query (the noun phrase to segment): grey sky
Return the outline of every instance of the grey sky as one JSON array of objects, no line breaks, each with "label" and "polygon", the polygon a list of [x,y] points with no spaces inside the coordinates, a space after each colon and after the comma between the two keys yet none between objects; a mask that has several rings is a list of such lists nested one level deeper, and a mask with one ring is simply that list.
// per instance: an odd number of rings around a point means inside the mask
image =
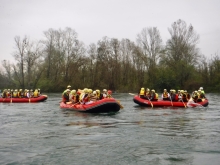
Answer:
[{"label": "grey sky", "polygon": [[200,36],[200,42],[198,46],[201,50],[201,53],[208,57],[212,54],[219,53],[220,45],[220,23],[219,19],[220,13],[220,0],[0,0],[0,62],[5,59],[11,61],[13,60],[12,53],[15,51],[14,46],[14,37],[19,35],[22,39],[26,34],[32,41],[36,40],[43,39],[43,31],[46,31],[50,28],[56,29],[70,27],[78,33],[78,39],[85,43],[87,46],[91,43],[96,43],[105,36],[118,39],[127,38],[133,41],[136,41],[136,36],[144,27],[157,27],[161,34],[164,44],[170,36],[167,30],[175,20],[181,19],[185,21],[187,25],[191,24],[194,26],[195,30]]}]

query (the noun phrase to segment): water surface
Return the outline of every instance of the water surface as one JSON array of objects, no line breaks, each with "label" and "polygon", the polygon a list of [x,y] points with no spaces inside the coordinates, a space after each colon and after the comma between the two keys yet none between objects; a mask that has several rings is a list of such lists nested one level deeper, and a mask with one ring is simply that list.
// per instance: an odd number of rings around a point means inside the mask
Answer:
[{"label": "water surface", "polygon": [[90,114],[59,109],[60,94],[48,94],[48,101],[40,103],[0,103],[0,164],[9,164],[13,165],[20,164],[24,165],[35,164],[45,164],[50,165],[59,164],[94,165],[112,165],[117,164],[121,165],[136,164],[140,165],[153,164],[179,164],[208,165],[206,164],[218,165],[220,160],[220,111],[219,94],[207,94],[209,101],[209,106],[205,108],[162,108],[140,107],[133,102],[131,95],[126,93],[113,95],[125,107],[117,113],[103,114]]}]

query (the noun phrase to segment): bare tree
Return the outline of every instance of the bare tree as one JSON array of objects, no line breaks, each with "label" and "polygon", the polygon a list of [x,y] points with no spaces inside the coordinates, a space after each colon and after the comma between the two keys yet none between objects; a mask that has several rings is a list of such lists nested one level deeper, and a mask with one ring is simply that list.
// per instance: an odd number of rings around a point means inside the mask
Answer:
[{"label": "bare tree", "polygon": [[17,71],[17,77],[19,80],[21,88],[24,88],[25,87],[25,83],[24,68],[24,59],[26,51],[26,48],[29,43],[29,39],[26,36],[22,39],[21,40],[19,36],[17,36],[13,39],[15,40],[15,45],[17,50],[16,51],[13,55],[14,55],[15,59],[18,63],[19,67],[19,71]]},{"label": "bare tree", "polygon": [[142,53],[142,57],[146,64],[147,68],[154,66],[158,63],[158,60],[160,56],[161,51],[163,50],[162,41],[159,30],[155,27],[150,27],[148,28],[144,28],[141,32],[141,33],[137,35],[137,43],[138,45],[141,49]]},{"label": "bare tree", "polygon": [[187,26],[187,25],[184,21],[179,19],[178,21],[177,21],[172,24],[171,28],[167,28],[171,36],[171,38],[167,41],[166,46],[166,52],[164,56],[162,57],[162,61],[168,66],[170,67],[174,74],[175,80],[179,85],[182,89],[186,86],[187,82],[192,74],[192,69],[199,63],[197,63],[199,56],[200,58],[199,49],[195,46],[197,46],[199,38],[199,36],[195,31],[192,25]]}]

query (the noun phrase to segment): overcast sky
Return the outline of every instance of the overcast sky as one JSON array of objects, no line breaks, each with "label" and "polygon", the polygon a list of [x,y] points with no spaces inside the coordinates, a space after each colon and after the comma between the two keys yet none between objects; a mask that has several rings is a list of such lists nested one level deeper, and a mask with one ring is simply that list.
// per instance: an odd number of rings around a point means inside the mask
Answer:
[{"label": "overcast sky", "polygon": [[192,24],[195,30],[200,36],[200,42],[198,46],[203,54],[208,57],[216,53],[219,54],[220,48],[220,0],[0,0],[0,67],[2,59],[13,61],[12,53],[15,51],[15,46],[14,37],[19,35],[22,39],[26,35],[33,41],[43,39],[43,32],[51,28],[58,30],[60,27],[63,31],[66,27],[70,27],[78,33],[78,39],[88,45],[92,43],[96,43],[105,36],[118,39],[127,38],[135,42],[137,34],[140,33],[143,28],[150,27],[157,27],[160,32],[164,45],[169,36],[168,29],[172,23],[180,19],[184,20],[187,24],[187,25]]}]

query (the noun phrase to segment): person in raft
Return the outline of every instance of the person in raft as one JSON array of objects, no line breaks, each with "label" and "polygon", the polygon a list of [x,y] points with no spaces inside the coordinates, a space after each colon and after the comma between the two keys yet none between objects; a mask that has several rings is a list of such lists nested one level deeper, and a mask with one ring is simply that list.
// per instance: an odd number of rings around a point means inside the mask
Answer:
[{"label": "person in raft", "polygon": [[167,91],[167,89],[164,89],[163,93],[162,94],[162,100],[170,100],[170,95]]},{"label": "person in raft", "polygon": [[112,92],[113,91],[109,90],[107,92],[107,97],[105,98],[112,98]]},{"label": "person in raft", "polygon": [[175,102],[176,101],[178,101],[178,93],[177,95],[176,90],[172,89],[171,88],[170,93],[171,100]]},{"label": "person in raft", "polygon": [[143,86],[140,90],[139,95],[140,98],[145,99],[146,99],[145,95],[146,96],[145,88]]},{"label": "person in raft", "polygon": [[70,89],[66,89],[63,93],[62,96],[62,100],[66,105],[66,102],[69,102],[69,99]]},{"label": "person in raft", "polygon": [[158,99],[158,92],[157,94],[153,88],[151,91],[151,96],[149,100],[153,101],[157,101]]}]

